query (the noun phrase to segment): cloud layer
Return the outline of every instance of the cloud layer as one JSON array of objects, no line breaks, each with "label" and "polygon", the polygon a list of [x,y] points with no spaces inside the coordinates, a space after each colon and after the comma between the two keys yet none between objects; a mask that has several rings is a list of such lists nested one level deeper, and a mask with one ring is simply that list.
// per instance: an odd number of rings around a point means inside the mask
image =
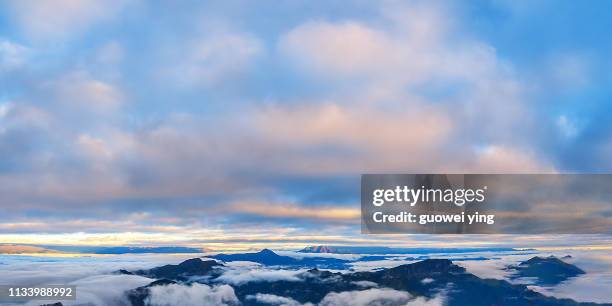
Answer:
[{"label": "cloud layer", "polygon": [[[8,242],[52,239],[65,243],[92,241],[99,243],[210,243],[238,248],[246,242],[261,243],[268,237],[274,242],[299,245],[311,240],[365,243],[367,239],[358,236],[358,174],[370,172],[487,172],[605,172],[610,169],[609,82],[608,56],[611,46],[593,37],[607,27],[593,13],[609,11],[596,5],[578,9],[564,4],[552,9],[545,4],[522,8],[502,2],[466,6],[447,2],[381,2],[339,7],[331,3],[318,7],[306,1],[280,5],[240,2],[224,5],[219,3],[181,4],[169,9],[166,4],[135,1],[107,2],[94,0],[80,2],[59,0],[42,3],[11,1],[0,4],[0,173],[3,215],[0,238]],[[581,24],[571,34],[563,24]],[[272,23],[264,15],[280,16]],[[516,37],[529,39],[517,45]]]}]

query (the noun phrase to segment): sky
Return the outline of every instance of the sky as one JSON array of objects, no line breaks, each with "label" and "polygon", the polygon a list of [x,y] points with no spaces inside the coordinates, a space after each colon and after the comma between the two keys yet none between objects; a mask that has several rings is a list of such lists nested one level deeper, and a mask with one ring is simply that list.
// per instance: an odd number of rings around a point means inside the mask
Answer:
[{"label": "sky", "polygon": [[115,245],[184,245],[223,249],[269,246],[296,247],[313,244],[478,245],[610,244],[610,237],[514,237],[490,238],[478,236],[370,236],[359,233],[359,178],[361,173],[609,173],[612,168],[612,75],[611,2],[607,1],[410,1],[187,1],[93,0],[1,1],[0,7],[0,242]]}]

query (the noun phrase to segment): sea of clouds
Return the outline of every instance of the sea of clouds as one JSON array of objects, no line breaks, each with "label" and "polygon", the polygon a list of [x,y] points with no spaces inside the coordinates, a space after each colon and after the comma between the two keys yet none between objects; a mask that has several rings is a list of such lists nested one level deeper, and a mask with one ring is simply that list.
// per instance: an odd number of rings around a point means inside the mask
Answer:
[{"label": "sea of clouds", "polygon": [[[461,254],[427,254],[433,258],[449,258],[481,278],[492,278],[525,283],[535,290],[547,295],[587,302],[612,302],[612,293],[608,288],[612,288],[612,255],[605,251],[573,251],[547,252],[485,252]],[[154,280],[142,276],[113,274],[120,269],[134,270],[150,268],[166,264],[175,264],[194,256],[187,254],[176,255],[162,254],[151,255],[73,256],[46,256],[0,255],[0,275],[4,275],[2,283],[20,286],[50,284],[64,284],[77,286],[77,300],[64,302],[65,306],[86,305],[130,305],[124,296],[125,291],[148,284]],[[304,279],[307,269],[285,269],[277,267],[267,267],[256,263],[242,261],[227,264],[223,275],[216,279],[215,285],[210,286],[202,284],[158,286],[153,289],[147,302],[151,305],[169,306],[192,305],[197,301],[210,305],[235,305],[239,303],[232,286],[253,282],[268,282],[280,280],[300,282]],[[536,255],[541,256],[559,256],[572,255],[564,260],[584,269],[588,273],[551,287],[538,286],[526,280],[511,280],[511,271],[503,269],[509,265],[517,264]],[[359,284],[363,290],[329,293],[318,306],[401,305],[423,305],[432,306],[444,304],[444,291],[431,300],[413,296],[406,292],[379,287],[376,283]],[[371,271],[383,268],[388,268],[417,261],[409,258],[418,254],[396,254],[382,260],[353,262],[349,268],[354,271]],[[306,306],[290,298],[268,294],[258,294],[247,297],[272,305],[295,306]],[[360,255],[328,255],[346,259],[358,259]],[[291,252],[282,252],[289,257],[312,256]],[[10,305],[40,305],[40,301]]]}]

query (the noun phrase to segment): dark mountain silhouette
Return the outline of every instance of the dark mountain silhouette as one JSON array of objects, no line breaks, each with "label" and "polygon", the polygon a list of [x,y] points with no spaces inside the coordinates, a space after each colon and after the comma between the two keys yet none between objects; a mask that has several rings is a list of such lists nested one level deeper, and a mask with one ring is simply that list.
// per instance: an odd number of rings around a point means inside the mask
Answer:
[{"label": "dark mountain silhouette", "polygon": [[[234,287],[235,293],[244,306],[258,306],[263,305],[256,300],[248,297],[259,293],[276,295],[293,299],[301,303],[319,303],[328,293],[360,290],[364,289],[357,284],[364,281],[376,283],[380,288],[389,288],[407,292],[414,296],[432,298],[440,294],[445,295],[446,305],[453,306],[489,306],[493,305],[516,306],[534,305],[541,306],[599,305],[592,303],[581,303],[568,299],[559,299],[546,296],[531,290],[525,285],[512,284],[504,280],[482,279],[468,272],[462,267],[456,265],[447,259],[427,259],[419,262],[373,272],[337,273],[315,269],[309,270],[298,275],[301,281],[290,281],[286,280],[250,282]],[[132,305],[142,306],[147,297],[149,287],[175,283],[165,280],[132,290],[127,293]],[[213,278],[201,282],[211,285],[217,284]]]},{"label": "dark mountain silhouette", "polygon": [[[185,261],[177,265],[167,265],[147,270],[139,270],[131,272],[133,274],[159,279],[165,279],[183,281],[189,280],[190,277],[199,276],[197,277],[206,276],[217,276],[220,272],[218,268],[223,267],[223,265],[213,260],[204,261],[199,258],[194,258]],[[123,274],[130,273],[129,271],[119,270],[119,273]]]},{"label": "dark mountain silhouette", "polygon": [[117,271],[116,270],[115,274],[128,275],[133,275],[135,274],[131,272],[124,269],[121,269]]},{"label": "dark mountain silhouette", "polygon": [[264,249],[259,252],[253,253],[229,254],[220,254],[211,256],[207,256],[224,262],[241,261],[248,261],[270,266],[291,266],[308,267],[331,268],[342,269],[350,261],[335,258],[315,257],[306,257],[301,259],[297,259],[292,257],[279,255],[268,249]]},{"label": "dark mountain silhouette", "polygon": [[565,262],[553,256],[547,257],[538,257],[536,256],[517,265],[508,267],[508,269],[514,271],[513,278],[525,278],[525,277],[537,279],[536,284],[541,285],[556,285],[570,278],[586,273],[585,271],[571,264]]},{"label": "dark mountain silhouette", "polygon": [[[475,306],[506,305],[510,306],[537,305],[545,306],[560,305],[596,305],[587,303],[578,303],[572,300],[551,298],[533,291],[522,285],[513,285],[503,280],[481,279],[472,274],[466,272],[464,268],[453,264],[449,259],[428,259],[420,262],[374,272],[360,272],[348,274],[334,273],[316,270],[309,270],[310,277],[304,276],[304,282],[279,281],[270,283],[248,283],[236,288],[236,293],[245,305],[261,305],[244,297],[258,293],[266,293],[289,297],[303,303],[309,302],[317,303],[326,295],[331,292],[340,292],[350,290],[362,290],[355,285],[355,281],[367,281],[376,283],[380,286],[408,292],[415,296],[433,297],[441,292],[445,294],[448,305],[470,305]],[[425,278],[434,280],[430,282],[422,282]]]}]

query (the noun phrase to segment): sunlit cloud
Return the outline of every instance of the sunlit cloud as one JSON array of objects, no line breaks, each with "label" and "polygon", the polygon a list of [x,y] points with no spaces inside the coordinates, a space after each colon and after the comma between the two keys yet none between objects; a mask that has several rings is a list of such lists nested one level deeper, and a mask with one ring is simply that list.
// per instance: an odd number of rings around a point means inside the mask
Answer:
[{"label": "sunlit cloud", "polygon": [[[488,238],[374,237],[359,234],[359,175],[367,172],[452,173],[533,173],[604,172],[610,169],[612,146],[608,116],[607,58],[610,50],[592,35],[568,35],[561,26],[526,30],[515,25],[537,22],[532,16],[574,12],[562,4],[552,10],[545,4],[527,7],[504,2],[487,4],[487,10],[471,10],[449,2],[407,3],[384,2],[342,7],[342,14],[330,14],[327,7],[304,2],[288,5],[240,3],[233,10],[217,3],[177,4],[170,9],[163,3],[58,0],[41,2],[9,1],[0,5],[0,146],[1,242],[14,243],[90,244],[112,245],[177,244],[235,250],[269,245],[296,248],[312,243],[343,244],[487,245],[506,244],[557,246],[546,239],[496,241]],[[598,32],[605,28],[582,19],[580,31]],[[271,23],[256,11],[267,10],[279,18]],[[583,214],[601,212],[585,201]],[[598,245],[609,241],[591,237],[584,244]],[[539,37],[543,38],[516,44],[516,37]],[[494,36],[488,30],[502,28],[508,31]],[[550,211],[555,201],[541,205],[542,210]],[[563,18],[543,18],[554,24]],[[548,35],[553,29],[564,35]],[[582,244],[577,238],[567,243]]]}]

